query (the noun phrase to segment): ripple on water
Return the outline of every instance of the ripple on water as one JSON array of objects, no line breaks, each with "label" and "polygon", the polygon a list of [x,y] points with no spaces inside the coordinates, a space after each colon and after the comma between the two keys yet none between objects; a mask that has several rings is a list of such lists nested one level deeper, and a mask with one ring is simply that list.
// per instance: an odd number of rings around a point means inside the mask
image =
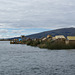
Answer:
[{"label": "ripple on water", "polygon": [[0,75],[75,75],[75,50],[52,50],[54,51],[45,49],[40,49],[36,47],[32,47],[24,45],[10,45],[9,42],[0,42]]}]

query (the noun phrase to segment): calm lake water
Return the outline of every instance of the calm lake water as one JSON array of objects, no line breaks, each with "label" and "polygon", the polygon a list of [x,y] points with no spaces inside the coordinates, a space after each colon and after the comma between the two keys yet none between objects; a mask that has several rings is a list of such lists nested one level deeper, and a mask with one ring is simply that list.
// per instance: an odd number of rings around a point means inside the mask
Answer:
[{"label": "calm lake water", "polygon": [[0,75],[75,75],[75,50],[54,50],[40,49],[36,47],[32,47],[24,45],[16,44],[17,45],[11,44],[8,42],[0,42]]}]

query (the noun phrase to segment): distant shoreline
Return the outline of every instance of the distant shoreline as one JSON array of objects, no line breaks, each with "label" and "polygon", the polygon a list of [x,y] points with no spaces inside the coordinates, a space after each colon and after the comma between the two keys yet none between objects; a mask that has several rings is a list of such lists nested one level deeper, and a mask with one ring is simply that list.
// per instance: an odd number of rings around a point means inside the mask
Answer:
[{"label": "distant shoreline", "polygon": [[9,41],[11,40],[5,39],[0,39],[0,41]]},{"label": "distant shoreline", "polygon": [[39,39],[33,40],[30,39],[26,41],[19,41],[17,42],[13,41],[15,42],[10,41],[10,44],[25,44],[31,46],[42,48],[53,50],[55,49],[55,50],[59,49],[57,50],[68,49],[75,49],[75,44],[67,44],[66,45],[65,40],[59,40],[61,41],[58,40],[54,41],[50,39],[45,40],[43,41]]}]

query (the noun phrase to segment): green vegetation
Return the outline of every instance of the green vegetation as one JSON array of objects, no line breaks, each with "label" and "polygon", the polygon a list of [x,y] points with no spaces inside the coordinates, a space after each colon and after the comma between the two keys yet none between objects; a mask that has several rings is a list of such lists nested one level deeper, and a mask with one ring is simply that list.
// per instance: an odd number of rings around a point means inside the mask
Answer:
[{"label": "green vegetation", "polygon": [[75,40],[72,39],[74,39],[73,35],[70,39],[72,40],[68,40],[62,35],[60,35],[53,37],[51,35],[47,35],[47,37],[44,37],[40,39],[34,39],[26,38],[26,37],[22,35],[21,38],[20,42],[19,39],[15,39],[10,42],[10,44],[26,44],[32,46],[36,46],[40,48],[54,49],[75,49]]},{"label": "green vegetation", "polygon": [[41,48],[54,49],[75,49],[75,44],[65,44],[65,42],[63,41],[53,41],[55,42],[51,41],[48,41],[44,42],[44,43],[39,45],[40,49]]},{"label": "green vegetation", "polygon": [[75,44],[67,44],[66,45],[65,40],[57,40],[53,41],[53,40],[49,38],[43,41],[41,40],[43,39],[39,39],[35,40],[30,39],[26,41],[21,41],[17,42],[17,41],[10,44],[26,44],[32,46],[36,46],[40,48],[54,49],[75,49]]}]

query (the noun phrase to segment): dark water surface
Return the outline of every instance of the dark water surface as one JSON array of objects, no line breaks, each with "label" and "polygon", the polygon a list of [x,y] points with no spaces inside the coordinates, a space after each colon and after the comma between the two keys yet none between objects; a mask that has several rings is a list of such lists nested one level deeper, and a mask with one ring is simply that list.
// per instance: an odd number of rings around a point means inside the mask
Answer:
[{"label": "dark water surface", "polygon": [[75,75],[75,50],[54,50],[40,49],[36,47],[32,47],[24,45],[15,45],[11,44],[11,46],[9,42],[0,42],[0,75]]}]

